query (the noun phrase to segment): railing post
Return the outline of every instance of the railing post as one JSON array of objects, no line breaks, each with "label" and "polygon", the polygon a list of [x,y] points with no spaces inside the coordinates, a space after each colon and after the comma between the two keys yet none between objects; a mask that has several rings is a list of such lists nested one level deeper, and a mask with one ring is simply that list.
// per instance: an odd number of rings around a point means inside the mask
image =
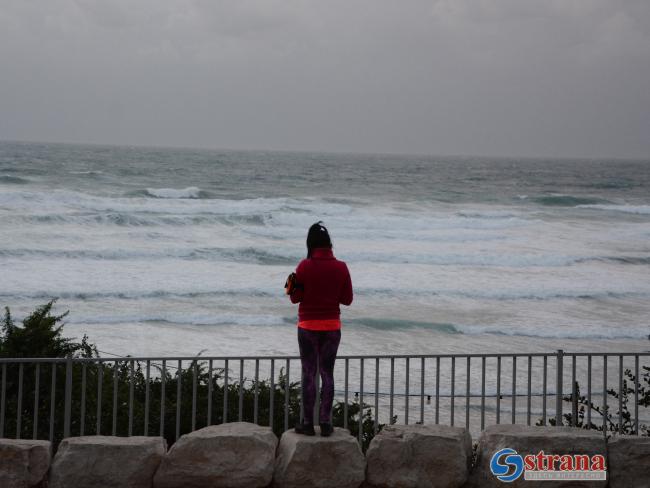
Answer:
[{"label": "railing post", "polygon": [[556,393],[556,426],[562,426],[563,390],[563,350],[559,349],[557,352],[557,362]]},{"label": "railing post", "polygon": [[63,437],[65,438],[70,437],[71,408],[72,388],[72,358],[68,357],[66,360],[66,382],[65,386],[64,409],[64,428]]}]

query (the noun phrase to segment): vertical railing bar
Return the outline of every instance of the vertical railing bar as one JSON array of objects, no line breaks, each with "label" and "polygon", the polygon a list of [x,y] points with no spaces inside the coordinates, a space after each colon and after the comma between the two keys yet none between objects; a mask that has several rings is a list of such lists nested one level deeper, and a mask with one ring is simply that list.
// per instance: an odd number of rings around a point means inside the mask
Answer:
[{"label": "vertical railing bar", "polygon": [[224,359],[224,385],[223,390],[224,394],[223,403],[223,417],[222,422],[227,424],[228,420],[228,396],[229,370],[228,363],[229,363],[228,359]]},{"label": "vertical railing bar", "polygon": [[64,426],[63,437],[65,438],[70,437],[71,415],[72,391],[72,358],[68,357],[66,360],[66,379],[64,396]]},{"label": "vertical railing bar", "polygon": [[634,431],[637,436],[640,435],[639,428],[639,397],[638,399],[640,382],[639,379],[639,357],[638,353],[635,357],[635,383],[634,387],[635,391],[634,395],[635,399],[634,401],[635,409],[635,424]]},{"label": "vertical railing bar", "polygon": [[546,426],[547,420],[547,376],[548,356],[544,354],[543,359],[543,386],[542,409],[542,425]]},{"label": "vertical railing bar", "polygon": [[481,374],[481,431],[483,431],[485,427],[485,399],[486,377],[486,357],[484,356],[482,357]]},{"label": "vertical railing bar", "polygon": [[451,381],[450,408],[451,426],[454,426],[455,422],[455,361],[456,357],[452,355],[451,360]]},{"label": "vertical railing bar", "polygon": [[500,424],[500,414],[501,392],[501,355],[497,355],[497,370],[496,403],[496,424]]},{"label": "vertical railing bar", "polygon": [[51,382],[50,405],[50,413],[49,434],[49,438],[50,442],[54,442],[54,433],[55,411],[56,385],[56,369],[57,364],[53,361],[52,366]]},{"label": "vertical railing bar", "polygon": [[213,361],[211,358],[208,363],[208,386],[207,384],[208,390],[207,407],[206,420],[206,425],[208,426],[212,425],[212,413],[213,391]]},{"label": "vertical railing bar", "polygon": [[587,357],[587,417],[587,429],[591,429],[591,400],[592,378],[592,356],[590,353]]},{"label": "vertical railing bar", "polygon": [[192,403],[191,426],[191,430],[192,432],[196,430],[196,420],[197,398],[197,388],[198,366],[198,360],[193,360],[193,372],[192,395]]},{"label": "vertical railing bar", "polygon": [[6,387],[7,367],[7,363],[2,363],[2,384],[0,396],[0,438],[4,437],[5,412],[6,408]]},{"label": "vertical railing bar", "polygon": [[359,410],[358,433],[358,439],[360,444],[362,442],[363,428],[363,394],[364,372],[364,358],[360,358],[360,365],[359,402]]},{"label": "vertical railing bar", "polygon": [[380,362],[379,358],[375,358],[375,384],[374,401],[375,399],[374,406],[374,433],[376,434],[378,430],[379,424],[378,418],[379,416],[379,362]]},{"label": "vertical railing bar", "polygon": [[393,416],[394,418],[394,379],[395,367],[394,369],[395,362],[395,358],[391,356],[390,371],[390,388],[389,411],[389,424],[394,424]]},{"label": "vertical railing bar", "polygon": [[[36,440],[38,435],[38,423],[39,405],[40,383],[40,363],[36,363],[35,370],[35,382],[34,405],[33,428],[33,439]],[[83,429],[83,423],[82,426]]]},{"label": "vertical railing bar", "polygon": [[114,366],[113,385],[113,400],[112,423],[112,435],[116,437],[117,429],[117,418],[118,396],[118,371],[119,367],[116,359]]},{"label": "vertical railing bar", "polygon": [[406,356],[406,362],[405,385],[405,424],[408,425],[409,423],[409,406],[410,384],[409,378],[410,372],[410,358]]},{"label": "vertical railing bar", "polygon": [[470,417],[470,376],[471,362],[471,358],[468,354],[467,359],[466,382],[466,429],[469,429]]},{"label": "vertical railing bar", "polygon": [[289,408],[290,386],[290,360],[286,358],[286,368],[285,387],[284,394],[285,398],[284,405],[284,431],[288,430],[289,426]]},{"label": "vertical railing bar", "polygon": [[132,436],[133,426],[133,421],[134,399],[134,360],[130,360],[129,383],[129,400],[128,436]]},{"label": "vertical railing bar", "polygon": [[517,356],[512,356],[512,416],[511,414],[513,424],[517,423]]},{"label": "vertical railing bar", "polygon": [[150,407],[150,360],[146,360],[145,395],[144,418],[144,430],[143,435],[148,437],[149,427],[149,421],[150,415],[149,411]]},{"label": "vertical railing bar", "polygon": [[180,436],[181,407],[182,399],[182,360],[178,360],[177,375],[177,381],[176,404],[176,413],[175,436],[175,440],[179,440]]},{"label": "vertical railing bar", "polygon": [[556,410],[555,414],[556,422],[556,426],[562,426],[563,422],[562,418],[563,402],[563,350],[559,349],[556,356]]},{"label": "vertical railing bar", "polygon": [[243,401],[244,379],[244,360],[240,360],[239,378],[238,399],[238,420],[240,423],[243,419]]},{"label": "vertical railing bar", "polygon": [[259,359],[255,359],[255,377],[254,392],[254,423],[258,425],[259,408],[258,404],[259,398]]},{"label": "vertical railing bar", "polygon": [[349,385],[349,359],[346,357],[345,361],[344,394],[344,411],[343,428],[348,430],[348,407]]},{"label": "vertical railing bar", "polygon": [[439,416],[440,384],[440,358],[439,355],[436,359],[436,389],[435,412],[435,424],[439,424]]},{"label": "vertical railing bar", "polygon": [[603,431],[606,435],[607,429],[608,406],[607,399],[607,356],[605,353],[603,356]]},{"label": "vertical railing bar", "polygon": [[571,386],[572,412],[572,421],[571,423],[573,427],[577,426],[578,407],[577,398],[576,370],[576,355],[572,355],[572,382]]},{"label": "vertical railing bar", "polygon": [[161,369],[161,405],[159,435],[164,438],[165,413],[166,394],[165,390],[166,384],[166,360],[163,359]]},{"label": "vertical railing bar", "polygon": [[85,429],[86,397],[87,366],[87,363],[83,362],[82,365],[82,372],[81,393],[80,416],[80,431],[79,435],[84,437]]},{"label": "vertical railing bar", "polygon": [[22,415],[22,407],[23,385],[24,367],[24,363],[21,362],[19,365],[19,370],[18,389],[17,398],[16,417],[17,415],[16,424],[16,439],[21,439]]},{"label": "vertical railing bar", "polygon": [[618,389],[619,393],[618,397],[619,402],[618,409],[618,433],[622,435],[623,429],[623,421],[622,414],[623,406],[622,401],[624,393],[623,388],[623,355],[619,355],[619,387]]},{"label": "vertical railing bar", "polygon": [[420,423],[424,425],[424,405],[425,397],[424,393],[425,389],[425,358],[424,355],[421,359],[421,371],[420,394]]},{"label": "vertical railing bar", "polygon": [[269,408],[269,425],[272,431],[273,430],[274,416],[274,398],[275,382],[274,373],[275,363],[274,359],[271,359],[271,367],[270,376],[271,374],[270,383]]},{"label": "vertical railing bar", "polygon": [[528,355],[527,382],[527,425],[530,426],[531,424],[531,411],[532,379],[532,356]]},{"label": "vertical railing bar", "polygon": [[101,427],[102,405],[103,381],[103,374],[104,366],[102,361],[97,363],[98,368],[97,371],[97,402],[96,425],[96,435],[101,435]]}]

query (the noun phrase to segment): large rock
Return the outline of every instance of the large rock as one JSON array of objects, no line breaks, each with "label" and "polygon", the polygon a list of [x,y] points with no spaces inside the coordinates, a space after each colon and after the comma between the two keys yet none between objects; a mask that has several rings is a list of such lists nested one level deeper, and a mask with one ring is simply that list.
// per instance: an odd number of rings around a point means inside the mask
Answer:
[{"label": "large rock", "polygon": [[[522,457],[529,454],[536,454],[543,450],[545,454],[570,455],[582,454],[606,456],[606,443],[602,433],[569,427],[551,427],[512,425],[495,425],[489,427],[481,433],[478,443],[476,465],[470,477],[470,486],[491,487],[501,487],[505,485],[490,471],[490,463],[494,454],[504,448],[514,449]],[[520,477],[508,485],[515,487],[535,488],[566,487],[606,487],[607,481],[583,480],[579,481],[573,480],[557,481],[525,480],[522,472]]]},{"label": "large rock", "polygon": [[366,454],[367,462],[367,481],[370,485],[383,488],[396,487],[404,488],[429,487],[460,487],[467,481],[472,455],[472,441],[470,435],[465,428],[436,425],[391,425],[385,427],[372,441]]},{"label": "large rock", "polygon": [[44,480],[50,465],[50,441],[0,439],[0,488],[29,488],[37,486]]},{"label": "large rock", "polygon": [[609,439],[608,444],[608,455],[609,466],[608,466],[610,478],[609,484],[610,488],[646,488],[650,487],[650,437],[622,436],[617,436]]},{"label": "large rock", "polygon": [[365,459],[356,438],[350,435],[349,431],[341,428],[335,428],[333,434],[328,437],[321,437],[318,426],[316,428],[316,436],[308,436],[297,434],[292,431],[285,432],[281,437],[276,460],[274,476],[274,486],[281,488],[302,488],[306,487],[323,488],[335,487],[340,488],[358,488],[365,479]]},{"label": "large rock", "polygon": [[264,487],[271,484],[275,454],[278,441],[270,428],[242,422],[210,426],[182,436],[172,447],[163,460],[154,479],[154,488],[169,488]]},{"label": "large rock", "polygon": [[52,464],[49,488],[150,488],[154,474],[166,450],[166,441],[161,437],[140,437],[87,436],[66,438],[60,444]]}]

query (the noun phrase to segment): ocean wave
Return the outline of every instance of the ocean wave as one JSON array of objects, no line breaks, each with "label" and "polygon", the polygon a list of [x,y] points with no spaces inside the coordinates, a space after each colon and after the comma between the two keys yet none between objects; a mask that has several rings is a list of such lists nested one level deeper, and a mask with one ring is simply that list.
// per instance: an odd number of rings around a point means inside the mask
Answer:
[{"label": "ocean wave", "polygon": [[70,174],[82,175],[91,176],[99,176],[104,174],[104,172],[103,171],[95,170],[86,170],[82,171],[70,171]]},{"label": "ocean wave", "polygon": [[462,332],[452,324],[444,323],[433,323],[400,319],[359,318],[357,319],[349,319],[343,321],[345,325],[358,326],[363,326],[381,330],[388,330],[411,329],[415,328],[428,329],[450,334],[457,334]]},{"label": "ocean wave", "polygon": [[196,199],[201,198],[201,190],[197,187],[188,187],[183,189],[163,188],[147,188],[146,193],[150,196],[157,198],[172,199]]},{"label": "ocean wave", "polygon": [[638,185],[635,181],[620,179],[611,180],[596,182],[585,185],[587,186],[599,189],[627,189],[632,188]]},{"label": "ocean wave", "polygon": [[128,197],[95,196],[87,193],[62,190],[55,190],[46,192],[16,191],[0,192],[0,205],[15,210],[21,214],[46,210],[52,213],[56,209],[68,214],[81,211],[86,214],[90,212],[105,213],[139,213],[154,217],[167,216],[177,216],[182,217],[194,215],[200,216],[243,217],[282,213],[287,214],[287,222],[291,223],[297,213],[305,214],[305,218],[311,218],[309,214],[325,217],[349,215],[352,211],[352,206],[334,203],[327,203],[311,198],[296,199],[292,198],[271,198],[229,199],[203,198],[204,191],[194,187],[174,191],[177,196],[171,194],[167,197],[146,197],[140,190]]},{"label": "ocean wave", "polygon": [[623,327],[597,326],[582,326],[579,328],[561,325],[533,326],[528,326],[522,324],[522,326],[474,325],[455,325],[459,332],[468,335],[491,334],[495,335],[533,337],[537,338],[560,339],[645,339],[649,338],[650,328],[647,326],[627,326]]},{"label": "ocean wave", "polygon": [[461,217],[475,219],[505,219],[520,218],[521,214],[510,211],[504,210],[496,210],[492,211],[462,211],[455,214]]},{"label": "ocean wave", "polygon": [[16,176],[8,175],[0,175],[0,183],[11,184],[22,185],[29,184],[31,181],[28,179]]},{"label": "ocean wave", "polygon": [[477,325],[425,322],[387,318],[358,318],[343,320],[344,326],[359,326],[388,331],[392,330],[419,329],[431,330],[446,334],[455,334],[478,335],[486,334],[495,335],[533,337],[541,338],[580,339],[644,339],[648,337],[650,330],[647,326],[620,327],[592,326],[578,328],[561,325],[551,325],[543,327],[524,325],[519,326]]},{"label": "ocean wave", "polygon": [[161,313],[163,314],[141,315],[85,315],[71,314],[66,318],[66,322],[72,324],[83,324],[94,325],[140,323],[155,323],[185,325],[195,325],[208,326],[231,325],[276,326],[275,325],[295,324],[295,318],[275,315],[262,315],[222,313],[208,314],[185,314]]},{"label": "ocean wave", "polygon": [[78,300],[84,301],[93,300],[118,299],[132,300],[149,299],[187,299],[207,297],[264,297],[281,296],[284,292],[278,290],[275,294],[268,289],[252,288],[203,290],[173,291],[168,290],[128,291],[119,291],[115,290],[97,291],[66,290],[55,293],[48,290],[39,290],[16,292],[0,292],[0,298],[50,300],[55,299]]},{"label": "ocean wave", "polygon": [[[266,249],[249,246],[247,247],[222,247],[127,249],[114,248],[80,249],[10,248],[0,249],[0,257],[15,258],[36,258],[108,260],[122,261],[127,260],[149,260],[172,259],[218,261],[225,261],[266,265],[276,265],[295,266],[305,255],[295,249]],[[347,252],[340,257],[349,263],[416,264],[444,266],[496,267],[511,268],[561,267],[594,262],[607,262],[624,265],[650,265],[650,256],[576,256],[521,254],[478,254],[474,253],[460,254],[437,254],[378,252]],[[131,225],[146,225],[131,218],[121,223]]]},{"label": "ocean wave", "polygon": [[618,205],[610,204],[612,205],[598,204],[587,204],[583,205],[578,205],[579,208],[620,212],[645,215],[650,215],[650,205]]},{"label": "ocean wave", "polygon": [[449,297],[469,300],[490,301],[541,301],[564,300],[594,300],[617,299],[645,299],[650,297],[650,293],[645,290],[634,290],[608,291],[604,290],[595,292],[577,289],[549,289],[543,288],[535,289],[438,289],[406,288],[357,287],[354,294],[378,297],[419,297],[423,298],[440,297]]},{"label": "ocean wave", "polygon": [[568,195],[552,195],[550,196],[545,196],[534,198],[533,201],[545,206],[553,206],[572,207],[588,205],[604,204],[611,203],[606,200],[598,198],[586,197],[579,197]]}]

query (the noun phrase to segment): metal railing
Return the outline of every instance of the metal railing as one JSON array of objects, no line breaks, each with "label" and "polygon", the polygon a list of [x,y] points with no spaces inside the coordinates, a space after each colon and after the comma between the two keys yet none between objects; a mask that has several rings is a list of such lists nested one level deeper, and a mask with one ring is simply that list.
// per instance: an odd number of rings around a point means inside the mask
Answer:
[{"label": "metal railing", "polygon": [[[442,423],[450,425],[463,425],[475,434],[490,424],[509,423],[571,425],[639,435],[648,428],[650,408],[639,412],[639,395],[648,394],[639,374],[650,374],[650,353],[568,353],[560,350],[553,353],[338,356],[335,369],[335,391],[334,424],[350,429],[364,443],[386,423]],[[299,356],[235,357],[1,358],[0,437],[47,439],[57,442],[63,437],[98,434],[125,435],[162,435],[171,443],[183,434],[208,425],[232,421],[248,421],[270,426],[277,432],[285,431],[304,416],[300,387]]]}]

